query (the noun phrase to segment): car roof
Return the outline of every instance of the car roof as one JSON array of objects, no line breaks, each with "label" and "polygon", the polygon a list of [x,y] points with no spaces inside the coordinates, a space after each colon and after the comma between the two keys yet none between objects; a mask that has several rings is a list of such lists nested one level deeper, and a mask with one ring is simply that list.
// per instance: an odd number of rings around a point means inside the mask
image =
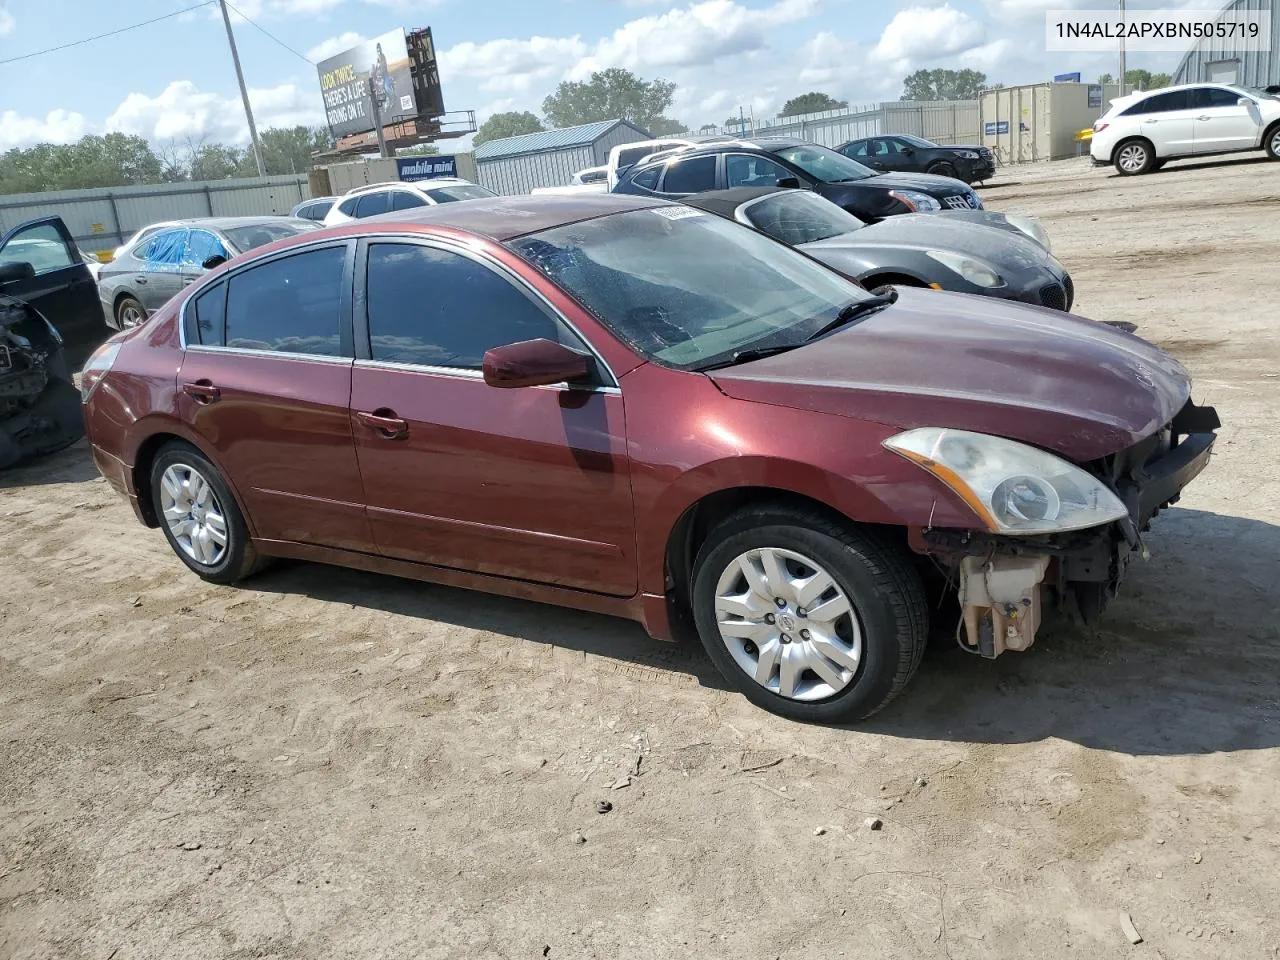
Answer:
[{"label": "car roof", "polygon": [[698,156],[729,151],[735,149],[757,150],[763,152],[772,152],[792,146],[822,146],[809,141],[796,138],[780,137],[736,138],[720,139],[667,149],[651,155],[639,161],[633,169],[637,170],[655,163],[664,162],[676,157]]},{"label": "car roof", "polygon": [[313,242],[327,235],[348,235],[374,231],[380,228],[417,225],[452,229],[500,242],[572,223],[629,211],[676,204],[657,198],[583,191],[579,194],[553,194],[484,198],[453,202],[395,212],[359,220],[329,228],[327,233],[309,233],[298,239],[304,242]]},{"label": "car roof", "polygon": [[382,189],[396,189],[419,190],[423,191],[441,186],[476,185],[471,181],[462,178],[450,177],[438,177],[423,181],[387,181],[362,185],[350,189],[341,199],[364,193]]},{"label": "car roof", "polygon": [[224,230],[242,227],[256,226],[277,223],[281,220],[295,218],[279,215],[260,215],[258,216],[218,217],[194,218],[171,221],[150,225],[141,229],[202,228],[217,230]]},{"label": "car roof", "polygon": [[794,189],[772,186],[764,187],[740,187],[723,190],[709,191],[683,198],[682,202],[708,211],[729,219],[733,219],[737,208],[748,202],[771,194],[783,192],[798,192]]}]

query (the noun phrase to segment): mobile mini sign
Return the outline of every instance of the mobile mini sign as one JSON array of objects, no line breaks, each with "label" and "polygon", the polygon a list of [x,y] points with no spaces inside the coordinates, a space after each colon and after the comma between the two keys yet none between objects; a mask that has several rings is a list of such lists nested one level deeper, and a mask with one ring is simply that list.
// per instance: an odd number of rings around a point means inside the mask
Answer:
[{"label": "mobile mini sign", "polygon": [[417,158],[397,158],[397,173],[400,181],[411,182],[442,177],[457,177],[457,158],[452,155],[435,155]]},{"label": "mobile mini sign", "polygon": [[376,95],[383,126],[419,116],[410,59],[403,30],[389,32],[321,62],[318,71],[328,126],[335,138],[375,130],[373,99]]}]

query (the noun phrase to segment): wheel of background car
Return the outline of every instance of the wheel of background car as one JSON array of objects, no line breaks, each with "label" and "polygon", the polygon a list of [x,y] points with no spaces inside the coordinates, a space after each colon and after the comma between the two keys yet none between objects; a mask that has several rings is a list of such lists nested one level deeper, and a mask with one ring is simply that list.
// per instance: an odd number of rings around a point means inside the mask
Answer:
[{"label": "wheel of background car", "polygon": [[1280,160],[1280,123],[1276,123],[1265,135],[1265,148],[1269,157],[1274,160]]},{"label": "wheel of background car", "polygon": [[250,540],[246,523],[228,486],[216,467],[194,447],[175,440],[161,449],[151,464],[149,480],[153,506],[165,536],[177,556],[202,579],[219,584],[233,583],[257,571],[263,564]]},{"label": "wheel of background car", "polygon": [[950,163],[944,162],[937,162],[928,168],[927,173],[954,178],[957,177],[956,169]]},{"label": "wheel of background car", "polygon": [[918,665],[927,637],[927,615],[922,581],[901,550],[842,524],[817,511],[780,505],[761,505],[734,514],[710,533],[696,560],[692,594],[695,619],[702,644],[723,675],[752,702],[779,715],[803,721],[836,722],[865,718],[885,706],[906,684]]},{"label": "wheel of background car", "polygon": [[1155,159],[1154,152],[1149,143],[1142,140],[1129,140],[1121,143],[1116,149],[1114,165],[1118,173],[1123,176],[1139,175],[1149,172]]},{"label": "wheel of background car", "polygon": [[142,304],[134,298],[126,296],[121,298],[116,305],[115,313],[118,326],[122,330],[133,327],[145,322],[147,315],[146,311]]}]

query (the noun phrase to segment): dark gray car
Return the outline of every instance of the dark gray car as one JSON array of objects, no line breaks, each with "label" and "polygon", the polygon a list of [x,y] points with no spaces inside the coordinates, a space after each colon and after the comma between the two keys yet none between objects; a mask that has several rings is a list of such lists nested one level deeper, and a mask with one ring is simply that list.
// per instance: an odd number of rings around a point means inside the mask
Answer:
[{"label": "dark gray car", "polygon": [[108,323],[117,329],[135,326],[205,272],[204,262],[214,257],[228,259],[259,246],[304,232],[320,229],[319,224],[309,220],[290,217],[268,216],[195,219],[168,223],[159,229],[142,231],[136,240],[101,269],[98,280],[99,294]]},{"label": "dark gray car", "polygon": [[989,222],[1001,215],[977,210],[988,222],[974,223],[960,211],[897,215],[870,225],[811,191],[765,187],[709,192],[685,198],[683,202],[751,227],[800,250],[871,289],[891,285],[922,286],[1020,301],[1068,311],[1074,299],[1073,283],[1065,269],[1046,248],[1016,228]]}]

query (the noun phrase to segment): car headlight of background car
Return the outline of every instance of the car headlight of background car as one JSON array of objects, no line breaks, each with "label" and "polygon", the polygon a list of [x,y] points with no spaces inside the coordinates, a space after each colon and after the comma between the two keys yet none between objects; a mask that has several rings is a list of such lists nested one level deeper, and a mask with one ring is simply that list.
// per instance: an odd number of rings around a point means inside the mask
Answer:
[{"label": "car headlight of background car", "polygon": [[1005,218],[1008,223],[1028,236],[1047,250],[1052,250],[1048,234],[1039,221],[1033,218],[1019,215],[1012,215],[1006,214]]},{"label": "car headlight of background car", "polygon": [[979,154],[973,151],[963,150],[957,150],[953,152],[956,157],[965,159],[974,160],[979,159]]},{"label": "car headlight of background car", "polygon": [[922,192],[910,190],[891,190],[889,194],[914,212],[927,211],[936,211],[941,209],[941,203],[935,198]]},{"label": "car headlight of background car", "polygon": [[884,441],[883,446],[924,468],[957,493],[977,514],[990,532],[1011,535],[1042,534],[1084,529],[1114,522],[1127,516],[1127,509],[1114,492],[1083,469],[1037,448],[995,436],[949,428],[925,427],[903,432]]},{"label": "car headlight of background car", "polygon": [[986,288],[996,288],[1004,285],[1004,280],[991,268],[979,261],[963,255],[945,251],[929,250],[926,255],[942,264],[974,285]]}]

